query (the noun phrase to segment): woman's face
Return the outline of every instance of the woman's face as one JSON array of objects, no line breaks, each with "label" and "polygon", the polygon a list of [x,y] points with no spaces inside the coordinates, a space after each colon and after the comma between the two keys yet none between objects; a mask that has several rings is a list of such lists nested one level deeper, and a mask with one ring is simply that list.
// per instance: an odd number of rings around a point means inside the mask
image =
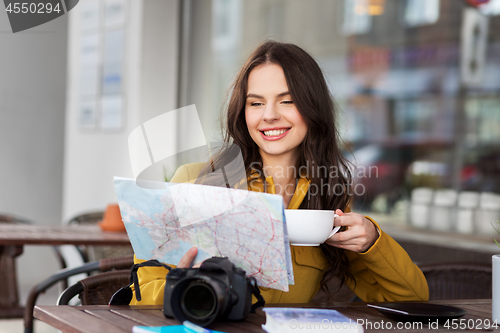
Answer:
[{"label": "woman's face", "polygon": [[264,64],[253,69],[250,73],[248,79],[248,88],[245,107],[245,117],[248,130],[253,140],[259,147],[264,163],[273,157],[283,157],[295,162],[299,155],[299,146],[305,138],[308,129],[306,124],[291,98],[282,68],[275,64]]}]

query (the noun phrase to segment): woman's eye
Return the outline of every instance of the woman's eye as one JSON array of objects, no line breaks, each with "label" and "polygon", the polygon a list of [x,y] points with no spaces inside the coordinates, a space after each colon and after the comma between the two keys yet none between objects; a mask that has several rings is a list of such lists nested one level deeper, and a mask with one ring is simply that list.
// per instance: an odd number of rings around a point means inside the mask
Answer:
[{"label": "woman's eye", "polygon": [[293,101],[282,101],[283,104],[287,104],[288,105],[293,104]]},{"label": "woman's eye", "polygon": [[264,103],[257,102],[253,102],[252,101],[251,106],[256,107],[264,105],[262,104]]}]

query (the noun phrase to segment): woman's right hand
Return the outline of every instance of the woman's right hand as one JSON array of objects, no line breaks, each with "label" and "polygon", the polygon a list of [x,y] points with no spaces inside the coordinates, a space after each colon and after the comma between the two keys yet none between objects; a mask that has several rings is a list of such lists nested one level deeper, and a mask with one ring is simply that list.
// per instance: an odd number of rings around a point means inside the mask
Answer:
[{"label": "woman's right hand", "polygon": [[[190,268],[192,263],[196,256],[198,251],[196,247],[191,247],[184,255],[180,260],[177,266],[177,268]],[[196,268],[198,267],[202,264],[200,263],[192,267]]]}]

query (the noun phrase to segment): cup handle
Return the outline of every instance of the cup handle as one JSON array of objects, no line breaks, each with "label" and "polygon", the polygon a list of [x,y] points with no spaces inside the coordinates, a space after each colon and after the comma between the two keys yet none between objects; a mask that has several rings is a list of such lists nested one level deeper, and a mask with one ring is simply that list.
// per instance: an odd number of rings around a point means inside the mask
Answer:
[{"label": "cup handle", "polygon": [[[340,228],[340,226],[335,226],[332,231],[329,235],[327,239],[328,239],[336,233],[337,233]],[[335,217],[339,217],[340,216],[334,213],[334,217],[333,217],[335,220]]]}]

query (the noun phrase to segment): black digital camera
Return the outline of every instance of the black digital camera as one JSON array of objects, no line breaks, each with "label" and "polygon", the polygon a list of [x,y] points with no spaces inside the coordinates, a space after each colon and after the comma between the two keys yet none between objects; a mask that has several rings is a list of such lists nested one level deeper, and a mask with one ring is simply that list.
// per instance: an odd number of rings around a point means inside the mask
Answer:
[{"label": "black digital camera", "polygon": [[177,268],[170,270],[166,277],[166,283],[164,293],[164,316],[169,317],[174,317],[180,322],[189,321],[203,327],[210,325],[215,319],[237,321],[246,319],[252,308],[252,293],[258,293],[259,306],[263,306],[263,300],[258,291],[255,278],[246,276],[244,269],[238,268],[225,257],[213,257],[204,261],[199,268]]}]

